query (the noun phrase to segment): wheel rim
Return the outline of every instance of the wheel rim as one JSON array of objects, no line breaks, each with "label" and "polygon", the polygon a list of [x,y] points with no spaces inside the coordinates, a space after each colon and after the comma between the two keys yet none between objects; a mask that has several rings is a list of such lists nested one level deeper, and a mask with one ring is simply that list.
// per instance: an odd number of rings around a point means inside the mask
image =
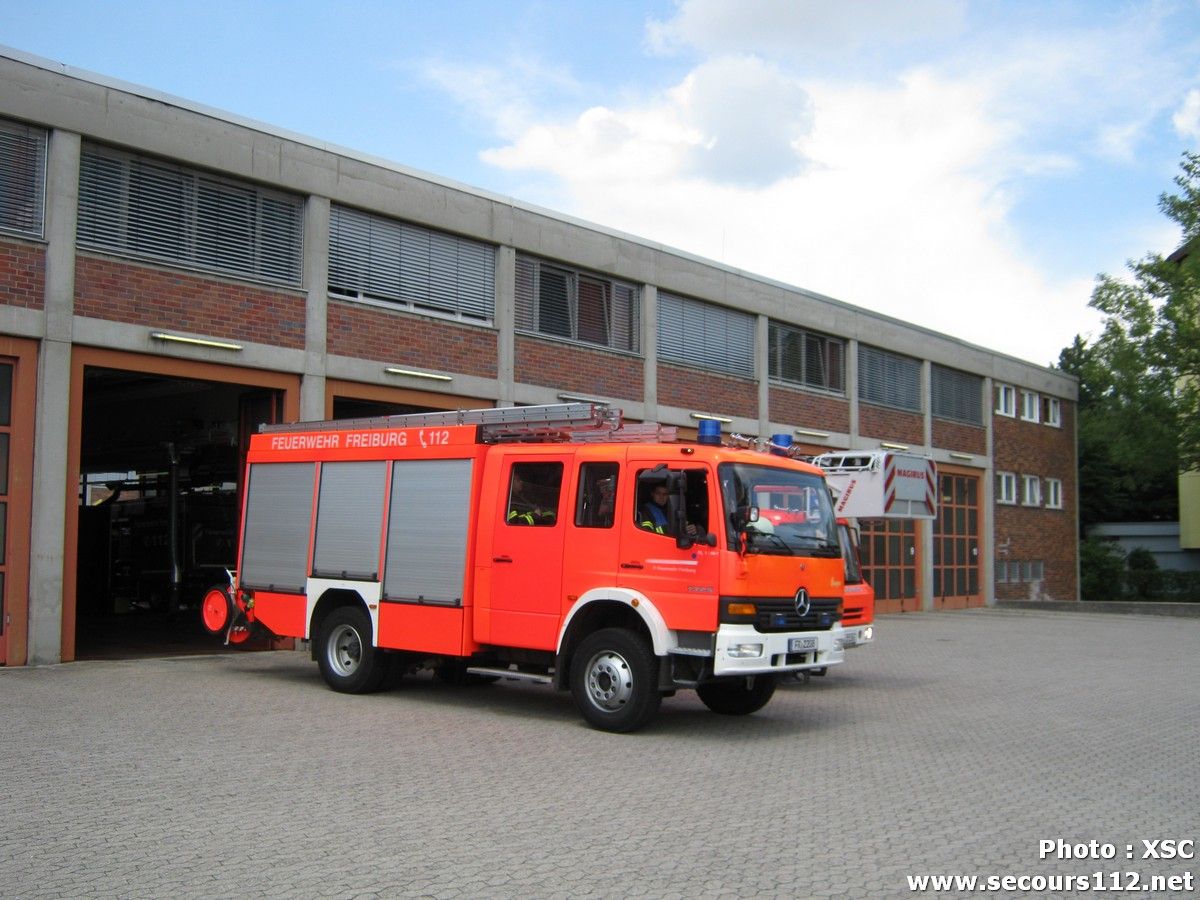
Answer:
[{"label": "wheel rim", "polygon": [[349,625],[343,624],[336,627],[329,636],[327,647],[327,658],[330,665],[338,675],[345,677],[353,675],[361,663],[363,645],[358,631]]},{"label": "wheel rim", "polygon": [[587,695],[591,703],[597,708],[606,712],[613,712],[622,708],[632,697],[634,685],[631,667],[625,658],[612,650],[605,650],[594,655],[588,663],[586,679]]},{"label": "wheel rim", "polygon": [[201,610],[203,622],[210,632],[217,633],[225,629],[229,620],[229,604],[227,596],[222,590],[209,590],[202,602]]}]

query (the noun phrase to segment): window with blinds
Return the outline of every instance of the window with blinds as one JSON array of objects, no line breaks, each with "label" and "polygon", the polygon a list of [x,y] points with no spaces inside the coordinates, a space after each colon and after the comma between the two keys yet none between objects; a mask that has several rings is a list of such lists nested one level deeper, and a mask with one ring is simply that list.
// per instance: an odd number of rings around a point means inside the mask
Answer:
[{"label": "window with blinds", "polygon": [[859,398],[867,402],[898,409],[921,412],[921,361],[864,345],[859,345],[858,362],[859,388]]},{"label": "window with blinds", "polygon": [[660,359],[707,368],[744,377],[754,377],[756,317],[736,310],[660,292],[658,298],[658,355]]},{"label": "window with blinds", "polygon": [[490,323],[494,316],[495,249],[491,245],[337,205],[330,206],[329,292],[347,298],[380,301],[420,312],[431,312],[471,321]]},{"label": "window with blinds", "polygon": [[842,340],[806,331],[772,321],[769,327],[769,376],[774,379],[806,387],[836,392],[844,392],[845,363],[845,344]]},{"label": "window with blinds", "polygon": [[640,310],[638,289],[633,285],[519,255],[516,262],[516,284],[515,301],[516,327],[525,331],[568,339],[629,352],[638,352],[640,344]]},{"label": "window with blinds", "polygon": [[984,380],[978,376],[936,365],[931,366],[931,411],[934,416],[972,425],[983,425],[983,394]]},{"label": "window with blinds", "polygon": [[199,270],[295,286],[300,286],[303,235],[302,198],[99,145],[83,144],[81,160],[77,241],[80,247],[165,262]]},{"label": "window with blinds", "polygon": [[37,238],[43,237],[47,136],[44,130],[0,119],[0,230]]}]

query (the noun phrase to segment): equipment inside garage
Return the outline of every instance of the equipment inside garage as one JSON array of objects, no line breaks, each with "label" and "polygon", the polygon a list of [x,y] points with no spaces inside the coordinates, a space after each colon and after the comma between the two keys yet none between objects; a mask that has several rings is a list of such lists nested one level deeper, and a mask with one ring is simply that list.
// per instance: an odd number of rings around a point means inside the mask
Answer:
[{"label": "equipment inside garage", "polygon": [[78,658],[121,657],[212,649],[212,639],[200,629],[197,607],[207,587],[227,579],[225,569],[235,567],[234,550],[240,495],[241,462],[248,439],[262,421],[277,421],[282,401],[281,392],[240,385],[102,368],[87,368],[84,381],[80,468],[76,611],[76,645]]}]

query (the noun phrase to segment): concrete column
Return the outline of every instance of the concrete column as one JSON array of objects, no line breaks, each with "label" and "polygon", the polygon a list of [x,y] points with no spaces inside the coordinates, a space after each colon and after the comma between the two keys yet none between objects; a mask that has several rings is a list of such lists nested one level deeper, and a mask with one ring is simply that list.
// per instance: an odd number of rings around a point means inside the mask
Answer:
[{"label": "concrete column", "polygon": [[755,373],[758,391],[758,433],[760,437],[769,437],[771,430],[770,424],[769,363],[769,317],[760,313],[757,318],[756,327],[755,356]]},{"label": "concrete column", "polygon": [[47,160],[46,223],[45,331],[39,350],[35,420],[35,454],[33,471],[28,649],[28,663],[35,665],[61,662],[66,508],[75,486],[67,483],[70,408],[71,358],[75,280],[75,246],[78,210],[78,188],[81,142],[79,134],[55,130],[50,135]]},{"label": "concrete column", "polygon": [[995,562],[996,556],[994,434],[994,384],[991,378],[985,378],[984,385],[985,392],[983,410],[985,430],[985,462],[980,493],[981,515],[981,535],[980,539],[981,571],[980,576],[985,602],[989,606],[995,605]]},{"label": "concrete column", "polygon": [[494,324],[497,331],[497,399],[500,406],[510,406],[515,404],[515,308],[516,252],[513,247],[505,245],[499,247],[496,255]]},{"label": "concrete column", "polygon": [[657,379],[657,286],[645,283],[642,287],[641,298],[641,340],[644,359],[644,420],[649,421],[658,421]]},{"label": "concrete column", "polygon": [[[923,520],[918,523],[916,537],[919,543],[918,552],[922,562],[920,575],[922,608],[927,611],[934,609],[933,581],[933,538],[935,521]],[[926,448],[932,449],[931,374],[932,369],[929,359],[921,362],[920,391],[920,402],[923,413],[923,442]]]},{"label": "concrete column", "polygon": [[857,449],[860,441],[859,405],[858,374],[858,353],[859,341],[851,339],[847,342],[846,365],[846,392],[849,408],[849,449]]},{"label": "concrete column", "polygon": [[303,280],[307,291],[306,302],[305,359],[302,377],[300,403],[300,417],[302,421],[318,421],[326,418],[325,394],[326,386],[328,332],[328,272],[329,268],[330,202],[327,197],[308,196],[304,211],[304,236]]}]

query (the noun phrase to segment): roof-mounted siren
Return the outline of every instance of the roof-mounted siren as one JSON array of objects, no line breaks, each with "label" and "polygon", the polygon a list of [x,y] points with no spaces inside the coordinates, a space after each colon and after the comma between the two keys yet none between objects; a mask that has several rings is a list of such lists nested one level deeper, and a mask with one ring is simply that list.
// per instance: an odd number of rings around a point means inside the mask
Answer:
[{"label": "roof-mounted siren", "polygon": [[781,456],[790,456],[793,442],[792,435],[785,433],[778,433],[771,436],[769,448],[771,454]]}]

